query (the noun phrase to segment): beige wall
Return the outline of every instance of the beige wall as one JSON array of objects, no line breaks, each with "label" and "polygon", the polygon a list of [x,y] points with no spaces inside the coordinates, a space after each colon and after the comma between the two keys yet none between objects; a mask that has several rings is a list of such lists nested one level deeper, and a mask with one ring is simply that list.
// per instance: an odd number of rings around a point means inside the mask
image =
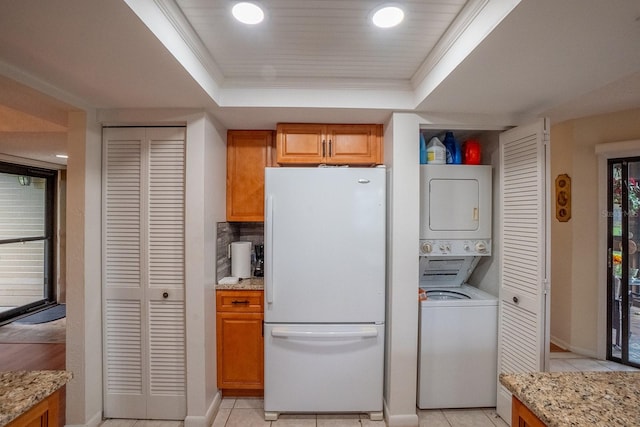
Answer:
[{"label": "beige wall", "polygon": [[601,311],[603,302],[598,298],[602,286],[607,286],[598,279],[599,268],[607,261],[598,256],[598,229],[601,222],[607,219],[599,213],[598,198],[598,159],[594,151],[597,144],[640,139],[640,108],[611,114],[581,118],[553,125],[551,129],[551,176],[553,181],[560,173],[567,173],[572,179],[572,216],[569,222],[561,223],[555,219],[555,190],[552,195],[551,249],[552,255],[551,284],[551,341],[579,353],[591,356],[598,356],[598,350],[604,344],[599,342],[605,338],[597,335],[601,327],[597,313]]}]

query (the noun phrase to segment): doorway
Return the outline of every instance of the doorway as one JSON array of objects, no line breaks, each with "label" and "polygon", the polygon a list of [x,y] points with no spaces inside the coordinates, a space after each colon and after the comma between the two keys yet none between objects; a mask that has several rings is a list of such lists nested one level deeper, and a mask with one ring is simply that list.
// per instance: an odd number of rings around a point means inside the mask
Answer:
[{"label": "doorway", "polygon": [[607,281],[607,320],[608,324],[607,359],[631,366],[640,367],[640,273],[640,254],[638,246],[640,245],[640,157],[608,159],[607,171],[608,177],[607,204],[608,208],[607,235],[608,244]]}]

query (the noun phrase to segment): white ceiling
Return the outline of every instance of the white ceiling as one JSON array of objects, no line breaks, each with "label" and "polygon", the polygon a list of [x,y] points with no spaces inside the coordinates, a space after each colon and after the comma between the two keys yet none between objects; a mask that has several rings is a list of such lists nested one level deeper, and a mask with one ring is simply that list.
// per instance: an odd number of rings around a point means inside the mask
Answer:
[{"label": "white ceiling", "polygon": [[479,2],[460,0],[438,1],[407,1],[402,3],[407,17],[401,26],[391,29],[380,29],[371,24],[369,14],[381,4],[380,0],[323,0],[317,1],[275,0],[264,4],[267,13],[265,21],[259,25],[249,26],[230,19],[231,1],[176,0],[180,10],[212,57],[225,81],[231,81],[237,85],[247,81],[255,81],[259,84],[272,84],[278,80],[302,79],[307,80],[381,80],[406,84],[416,73],[425,59],[468,2],[468,7]]},{"label": "white ceiling", "polygon": [[[280,0],[262,1],[267,17],[263,24],[249,28],[230,19],[231,0],[23,0],[0,3],[0,75],[10,78],[0,78],[0,111],[0,152],[34,157],[48,145],[65,144],[60,131],[60,114],[75,109],[177,108],[205,108],[228,128],[274,128],[277,121],[383,122],[392,111],[417,111],[435,118],[456,117],[511,126],[544,114],[556,122],[583,116],[640,107],[640,3],[636,0],[393,0],[406,9],[405,21],[396,29],[376,30],[367,19],[381,0]],[[35,101],[32,88],[38,89],[46,102]],[[26,124],[43,127],[33,132]],[[27,116],[16,121],[16,112]]]}]

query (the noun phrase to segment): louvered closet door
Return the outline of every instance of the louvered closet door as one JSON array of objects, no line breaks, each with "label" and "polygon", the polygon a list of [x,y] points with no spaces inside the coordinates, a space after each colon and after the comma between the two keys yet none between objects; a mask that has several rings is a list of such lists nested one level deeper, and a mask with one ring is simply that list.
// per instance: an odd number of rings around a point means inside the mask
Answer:
[{"label": "louvered closet door", "polygon": [[[500,373],[544,371],[548,352],[548,234],[548,178],[547,173],[548,121],[542,120],[538,123],[509,130],[500,136],[501,174],[501,234],[499,356],[498,365]],[[504,420],[511,420],[511,394],[499,384],[497,400],[497,411]]]},{"label": "louvered closet door", "polygon": [[185,149],[183,128],[106,128],[103,135],[103,228],[104,260],[103,283],[104,337],[104,416],[109,418],[184,419],[186,412],[184,278],[184,203]]}]

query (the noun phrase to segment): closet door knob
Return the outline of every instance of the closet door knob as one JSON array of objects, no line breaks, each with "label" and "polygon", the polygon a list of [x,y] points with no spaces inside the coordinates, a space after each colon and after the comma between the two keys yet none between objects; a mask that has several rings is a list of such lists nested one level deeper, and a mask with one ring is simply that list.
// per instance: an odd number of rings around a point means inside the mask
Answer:
[{"label": "closet door knob", "polygon": [[166,299],[169,297],[169,293],[165,291],[166,292],[163,292],[162,296],[165,300]]},{"label": "closet door knob", "polygon": [[518,304],[519,300],[518,297],[514,296],[513,299],[512,299],[515,304]]}]

